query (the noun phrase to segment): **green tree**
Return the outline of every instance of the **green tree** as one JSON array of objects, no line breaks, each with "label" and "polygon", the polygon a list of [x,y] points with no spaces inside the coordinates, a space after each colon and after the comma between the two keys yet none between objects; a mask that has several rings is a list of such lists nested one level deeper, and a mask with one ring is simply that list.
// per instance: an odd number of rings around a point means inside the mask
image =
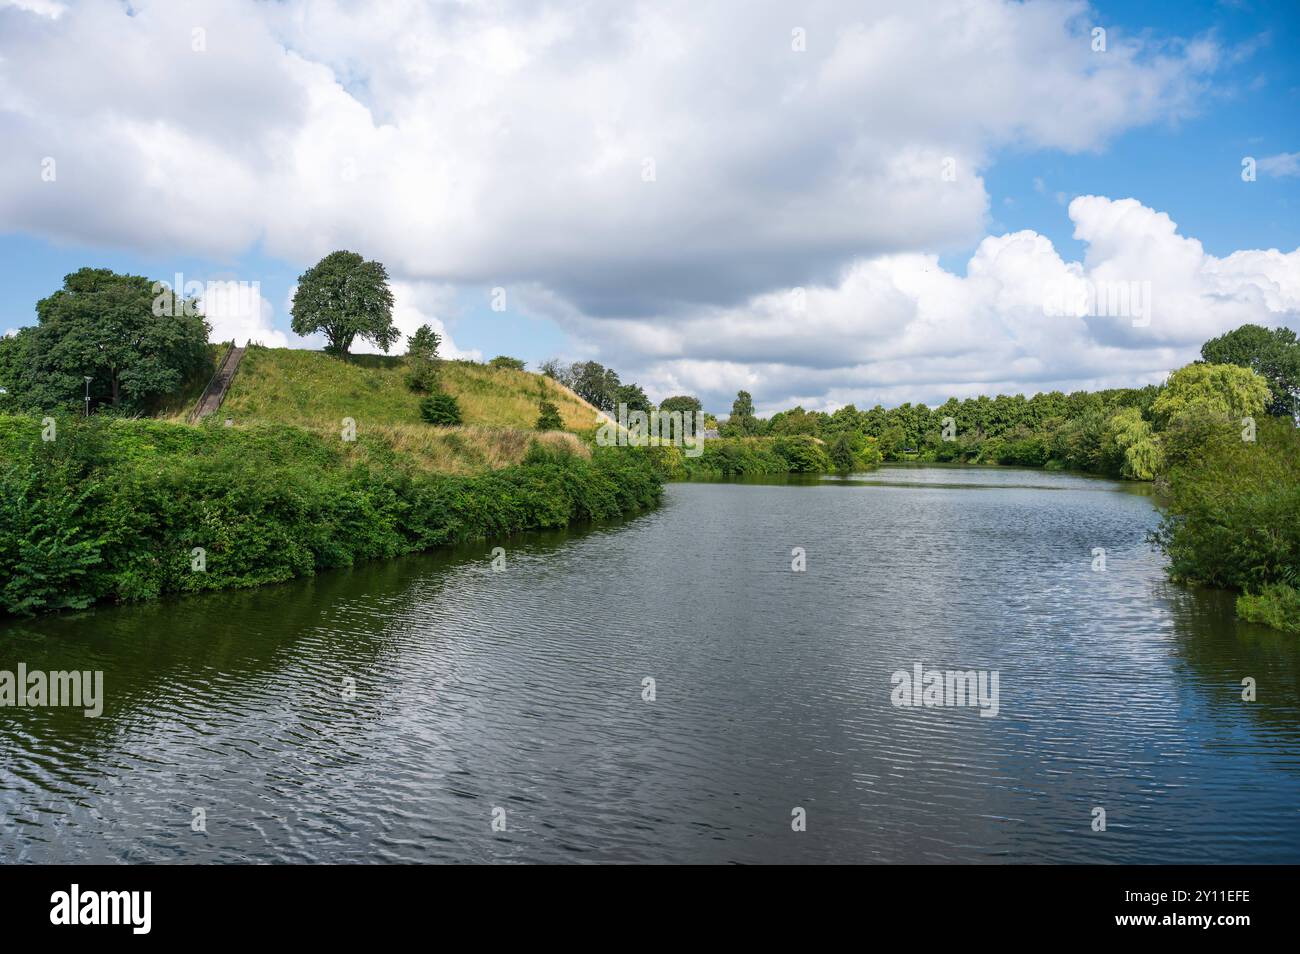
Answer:
[{"label": "green tree", "polygon": [[461,411],[455,397],[445,392],[438,391],[422,399],[419,406],[420,415],[422,420],[436,426],[456,426],[462,423]]},{"label": "green tree", "polygon": [[0,412],[12,413],[25,409],[29,406],[39,406],[40,402],[34,400],[32,393],[31,363],[30,348],[35,328],[22,328],[13,334],[0,337]]},{"label": "green tree", "polygon": [[558,430],[563,429],[564,423],[557,405],[550,401],[543,400],[539,401],[539,415],[535,425],[536,429],[540,431]]},{"label": "green tree", "polygon": [[1209,364],[1229,364],[1250,368],[1265,378],[1273,395],[1267,410],[1275,416],[1293,416],[1297,410],[1297,402],[1300,397],[1300,345],[1295,332],[1287,328],[1267,329],[1259,325],[1247,324],[1205,343],[1201,350],[1202,359]]},{"label": "green tree", "polygon": [[889,424],[879,438],[879,449],[885,459],[893,459],[902,453],[906,436],[902,427],[896,424]]},{"label": "green tree", "polygon": [[549,359],[539,365],[539,371],[544,375],[572,389],[574,376],[572,366],[557,359]]},{"label": "green tree", "polygon": [[1260,415],[1271,401],[1271,393],[1264,378],[1250,369],[1231,364],[1212,364],[1194,363],[1173,371],[1164,389],[1153,403],[1152,410],[1158,421],[1168,423],[1184,417],[1215,417],[1235,422],[1244,417]]},{"label": "green tree", "polygon": [[575,363],[570,369],[571,379],[568,383],[569,387],[582,398],[600,410],[611,413],[616,410],[618,401],[617,396],[621,383],[616,372],[594,361]]},{"label": "green tree", "polygon": [[301,336],[321,331],[327,340],[326,352],[346,357],[355,338],[359,337],[387,351],[400,334],[392,322],[393,299],[384,265],[375,261],[365,261],[360,254],[348,251],[334,251],[300,276],[292,305],[292,330]]},{"label": "green tree", "polygon": [[858,446],[861,436],[849,431],[841,431],[833,437],[829,445],[828,452],[832,465],[839,471],[852,471],[857,463]]},{"label": "green tree", "polygon": [[793,435],[776,438],[773,445],[775,450],[787,463],[789,472],[821,473],[831,470],[831,461],[821,443],[813,437],[806,435]]},{"label": "green tree", "polygon": [[658,407],[661,413],[681,412],[684,416],[688,414],[693,415],[697,412],[702,411],[702,402],[695,396],[681,395],[665,398]]},{"label": "green tree", "polygon": [[141,276],[117,274],[107,269],[84,268],[65,277],[62,288],[36,304],[38,324],[27,337],[8,346],[17,349],[26,348],[28,397],[35,406],[82,406],[89,376],[91,405],[109,404],[128,411],[147,412],[160,398],[177,390],[190,378],[212,366],[207,347],[209,327],[193,301],[182,301],[169,291],[155,292],[156,284]]},{"label": "green tree", "polygon": [[489,361],[489,366],[496,368],[524,371],[526,367],[525,361],[515,358],[503,355],[498,355]]},{"label": "green tree", "polygon": [[423,324],[408,338],[406,382],[411,390],[422,393],[433,392],[437,387],[439,362],[438,349],[442,338],[427,324]]},{"label": "green tree", "polygon": [[642,411],[647,413],[653,409],[653,405],[641,387],[634,383],[621,385],[615,391],[614,405],[615,409],[620,405],[626,405],[629,411]]},{"label": "green tree", "polygon": [[1117,456],[1121,458],[1119,469],[1121,475],[1127,478],[1141,480],[1152,480],[1162,471],[1164,462],[1163,448],[1158,436],[1136,407],[1125,407],[1116,411],[1107,421],[1105,440],[1114,446]]},{"label": "green tree", "polygon": [[752,397],[747,391],[740,390],[732,406],[731,414],[726,424],[726,436],[752,436],[758,434],[761,428],[755,415]]}]

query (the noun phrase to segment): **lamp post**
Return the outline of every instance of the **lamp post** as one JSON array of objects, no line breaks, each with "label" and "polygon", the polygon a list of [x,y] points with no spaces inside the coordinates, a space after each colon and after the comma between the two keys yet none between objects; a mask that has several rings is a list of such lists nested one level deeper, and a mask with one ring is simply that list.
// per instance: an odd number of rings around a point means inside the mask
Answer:
[{"label": "lamp post", "polygon": [[90,376],[84,376],[85,386],[86,384],[85,399],[85,415],[88,419],[90,397],[89,396],[89,384],[92,379]]}]

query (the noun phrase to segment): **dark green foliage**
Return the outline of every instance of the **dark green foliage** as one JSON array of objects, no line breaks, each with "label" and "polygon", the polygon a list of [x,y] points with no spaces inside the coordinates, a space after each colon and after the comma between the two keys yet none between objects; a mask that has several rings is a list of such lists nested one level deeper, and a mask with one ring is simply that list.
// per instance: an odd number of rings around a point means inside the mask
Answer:
[{"label": "dark green foliage", "polygon": [[642,411],[647,413],[653,409],[653,405],[649,400],[644,391],[638,384],[621,385],[615,389],[614,404],[615,411],[621,405],[625,405],[629,411]]},{"label": "dark green foliage", "polygon": [[435,391],[439,385],[438,367],[435,363],[419,358],[413,358],[409,360],[404,378],[406,385],[411,390],[418,393],[429,393]]},{"label": "dark green foliage", "polygon": [[862,412],[850,404],[830,414],[795,407],[764,420],[754,418],[752,400],[746,392],[739,393],[730,419],[720,428],[724,437],[800,435],[822,439],[836,469],[843,470],[850,459],[850,447],[862,448],[867,440],[873,442],[866,459],[849,467],[871,466],[880,459],[996,464],[1078,470],[1149,480],[1164,462],[1152,419],[1152,406],[1159,389],[1151,387],[1066,395],[1057,391],[1028,398],[1018,395],[949,400],[935,409],[909,402],[891,410],[878,406]]},{"label": "dark green foliage", "polygon": [[498,355],[488,362],[491,367],[521,371],[525,370],[527,364],[523,360],[503,355]]},{"label": "dark green foliage", "polygon": [[681,447],[669,446],[648,449],[667,479],[708,479],[776,475],[816,468],[817,473],[831,470],[830,459],[820,445],[812,442],[817,450],[809,450],[801,445],[802,438],[784,439],[793,442],[779,448],[779,440],[767,438],[734,439],[721,438],[704,441],[702,453],[695,457],[687,457]]},{"label": "dark green foliage", "polygon": [[292,330],[301,336],[321,332],[327,339],[326,352],[345,357],[356,337],[369,341],[386,352],[401,335],[392,322],[393,299],[384,265],[375,261],[365,261],[361,255],[348,251],[334,251],[300,276],[292,305]]},{"label": "dark green foliage", "polygon": [[747,391],[739,391],[736,399],[733,403],[731,414],[721,429],[722,435],[726,437],[739,437],[754,436],[762,433],[762,423],[755,417],[752,396]]},{"label": "dark green foliage", "polygon": [[145,277],[118,274],[106,269],[84,268],[65,277],[63,288],[36,304],[38,324],[0,342],[0,384],[8,393],[0,398],[0,408],[12,410],[74,410],[84,413],[88,376],[91,412],[107,405],[129,414],[146,413],[192,378],[211,371],[211,357],[207,344],[209,328],[193,301],[183,301]]},{"label": "dark green foliage", "polygon": [[1294,331],[1284,327],[1271,330],[1252,324],[1247,324],[1205,343],[1200,350],[1203,360],[1212,364],[1230,364],[1251,368],[1266,379],[1272,395],[1267,411],[1275,416],[1293,416],[1297,411],[1297,401],[1300,397],[1300,344]]},{"label": "dark green foliage", "polygon": [[1283,583],[1263,585],[1258,593],[1244,593],[1236,599],[1236,611],[1239,618],[1264,624],[1277,629],[1293,633],[1300,633],[1300,589]]},{"label": "dark green foliage", "polygon": [[833,438],[829,446],[829,456],[832,464],[837,471],[848,471],[852,470],[856,462],[855,442],[853,433],[845,431],[838,434]]},{"label": "dark green foliage", "polygon": [[539,416],[536,423],[535,428],[540,431],[558,430],[563,429],[564,423],[558,408],[554,403],[546,400],[540,400],[539,405]]},{"label": "dark green foliage", "polygon": [[437,361],[439,357],[438,352],[441,342],[441,336],[427,323],[422,325],[408,337],[407,356],[413,358],[420,358],[430,361]]},{"label": "dark green foliage", "polygon": [[1197,445],[1193,453],[1174,451],[1175,462],[1169,470],[1167,512],[1156,539],[1170,558],[1170,574],[1176,579],[1203,583],[1256,593],[1272,583],[1300,584],[1300,433],[1287,418],[1267,418],[1259,422],[1255,442],[1243,441],[1238,427],[1222,423],[1188,436]]},{"label": "dark green foliage", "polygon": [[[252,586],[311,574],[320,569],[520,531],[616,517],[656,504],[662,485],[648,454],[629,448],[597,448],[591,460],[535,447],[523,465],[476,476],[455,477],[410,471],[397,460],[381,469],[350,462],[343,443],[284,425],[244,428],[190,427],[143,420],[69,419],[59,422],[57,440],[42,443],[40,419],[0,415],[0,613],[23,614],[85,606],[97,601],[133,601],[170,593]],[[198,546],[206,550],[206,571],[193,571],[191,551]]]},{"label": "dark green foliage", "polygon": [[659,406],[659,410],[664,413],[679,412],[692,415],[703,409],[701,401],[697,398],[692,396],[684,395],[680,396],[674,396],[664,399]]},{"label": "dark green foliage", "polygon": [[616,411],[621,383],[616,372],[594,361],[578,362],[569,367],[565,376],[569,379],[558,378],[582,398],[600,410],[611,413]]},{"label": "dark green foliage", "polygon": [[573,367],[557,359],[549,359],[539,365],[539,372],[545,376],[557,381],[567,387],[572,388],[573,378]]},{"label": "dark green foliage", "polygon": [[[0,337],[0,409],[0,413],[13,413],[20,410],[39,409],[43,403],[33,396],[30,351],[34,328],[19,329],[15,334]],[[60,403],[56,400],[43,405],[52,408]]]},{"label": "dark green foliage", "polygon": [[438,386],[438,374],[439,362],[438,349],[442,338],[427,324],[423,324],[408,338],[407,363],[405,378],[407,386],[413,391],[420,393],[434,392]]},{"label": "dark green foliage", "polygon": [[826,432],[830,421],[830,416],[820,412],[807,412],[800,405],[790,410],[777,413],[769,420],[767,432],[772,435],[793,435],[800,434],[816,436]]},{"label": "dark green foliage", "polygon": [[859,431],[845,429],[833,435],[826,449],[833,468],[838,471],[861,471],[874,469],[883,461],[875,438],[868,437]]},{"label": "dark green foliage", "polygon": [[420,401],[420,411],[421,419],[436,426],[456,426],[462,423],[460,407],[454,396],[440,391],[429,395]]},{"label": "dark green foliage", "polygon": [[554,358],[540,364],[540,372],[574,391],[577,395],[598,409],[612,415],[617,415],[619,403],[625,404],[629,411],[650,411],[653,407],[643,389],[634,383],[624,385],[615,370],[594,361],[579,362],[567,365]]},{"label": "dark green foliage", "polygon": [[808,435],[797,435],[777,438],[774,442],[775,452],[787,461],[787,472],[804,473],[824,473],[832,469],[831,461],[820,441]]}]

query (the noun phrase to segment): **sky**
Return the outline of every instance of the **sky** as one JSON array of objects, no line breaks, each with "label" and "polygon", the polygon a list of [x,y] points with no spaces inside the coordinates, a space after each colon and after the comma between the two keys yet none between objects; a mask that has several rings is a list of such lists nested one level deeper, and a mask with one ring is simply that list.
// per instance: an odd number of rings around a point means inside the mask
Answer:
[{"label": "sky", "polygon": [[297,276],[330,251],[345,247],[387,266],[404,334],[427,322],[443,333],[446,357],[599,360],[658,399],[689,392],[720,414],[744,388],[763,414],[796,405],[817,409],[1157,383],[1197,355],[1202,341],[1246,322],[1300,328],[1300,3],[1291,2],[997,2],[993,0],[738,2],[487,3],[0,0],[0,333],[35,323],[34,305],[80,266],[106,267],[169,282],[246,282],[258,296],[208,308],[214,339],[319,349],[322,339],[292,333],[289,312]]}]

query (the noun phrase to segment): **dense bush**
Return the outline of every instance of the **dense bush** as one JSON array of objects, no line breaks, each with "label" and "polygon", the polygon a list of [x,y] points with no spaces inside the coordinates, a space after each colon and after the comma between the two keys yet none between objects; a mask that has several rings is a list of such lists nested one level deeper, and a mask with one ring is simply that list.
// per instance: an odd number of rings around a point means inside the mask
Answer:
[{"label": "dense bush", "polygon": [[423,324],[408,339],[405,379],[408,388],[418,393],[431,393],[438,389],[441,360],[437,354],[442,338],[427,324]]},{"label": "dense bush", "polygon": [[799,435],[778,438],[774,443],[774,449],[787,463],[787,471],[797,473],[823,473],[832,470],[831,461],[822,443],[813,437],[805,435]]},{"label": "dense bush", "polygon": [[558,430],[563,429],[564,423],[559,410],[556,404],[547,400],[540,400],[539,405],[539,415],[534,428],[539,431]]},{"label": "dense bush", "polygon": [[[190,427],[159,422],[70,418],[59,422],[55,441],[42,442],[39,418],[0,417],[0,613],[26,614],[111,601],[148,599],[167,593],[252,586],[312,574],[317,570],[464,541],[627,514],[657,502],[662,484],[647,454],[632,448],[598,448],[590,460],[537,446],[519,466],[470,477],[432,475],[394,466],[373,469],[354,460],[352,446],[288,426]],[[194,548],[203,548],[206,567],[193,570]]]},{"label": "dense bush", "polygon": [[1172,455],[1176,462],[1169,471],[1167,512],[1156,538],[1170,558],[1170,572],[1173,578],[1258,593],[1271,584],[1283,583],[1293,586],[1300,582],[1300,433],[1287,418],[1260,419],[1254,442],[1242,439],[1240,428],[1227,424],[1194,430],[1186,439],[1195,442],[1195,449],[1173,445]]},{"label": "dense bush", "polygon": [[436,426],[456,426],[462,423],[461,412],[455,397],[445,392],[438,391],[420,400],[420,411],[421,419]]},{"label": "dense bush", "polygon": [[1236,601],[1236,611],[1238,616],[1249,621],[1262,623],[1287,632],[1300,633],[1300,590],[1286,584],[1265,584],[1257,594],[1246,593],[1239,596]]}]

